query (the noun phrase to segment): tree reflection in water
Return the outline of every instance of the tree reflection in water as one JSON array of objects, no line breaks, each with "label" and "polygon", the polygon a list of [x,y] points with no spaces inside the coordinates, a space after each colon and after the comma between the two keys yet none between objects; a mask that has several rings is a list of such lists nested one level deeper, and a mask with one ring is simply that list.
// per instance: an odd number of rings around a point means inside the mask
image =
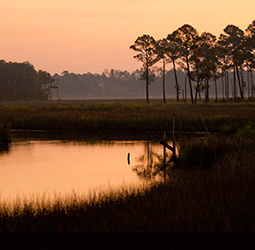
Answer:
[{"label": "tree reflection in water", "polygon": [[[138,176],[142,179],[149,180],[160,180],[164,179],[164,173],[163,169],[164,169],[163,149],[162,145],[154,143],[154,144],[148,141],[144,143],[144,153],[140,156],[136,158],[136,160],[137,164],[131,169],[136,172]],[[166,152],[166,162],[167,162],[171,159],[172,153],[169,149]],[[167,168],[172,167],[172,163],[168,163],[166,164]]]}]

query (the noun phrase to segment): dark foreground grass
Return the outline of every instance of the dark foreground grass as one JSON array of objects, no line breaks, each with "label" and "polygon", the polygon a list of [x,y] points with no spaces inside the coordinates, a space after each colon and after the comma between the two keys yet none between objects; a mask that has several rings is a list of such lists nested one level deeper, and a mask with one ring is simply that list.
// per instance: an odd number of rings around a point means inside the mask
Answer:
[{"label": "dark foreground grass", "polygon": [[11,141],[11,132],[9,128],[7,128],[5,124],[1,124],[0,122],[0,150],[2,146],[7,146]]},{"label": "dark foreground grass", "polygon": [[[255,189],[254,183],[255,173],[254,139],[247,140],[237,135],[220,148],[224,150],[231,146],[231,150],[226,150],[224,155],[220,155],[211,165],[206,161],[201,164],[205,167],[200,169],[200,162],[193,163],[193,168],[178,167],[169,170],[169,178],[166,182],[156,183],[148,187],[132,188],[124,187],[117,192],[112,191],[96,194],[91,193],[89,197],[74,193],[68,197],[60,196],[51,201],[45,197],[35,197],[27,200],[17,199],[15,203],[1,202],[0,209],[0,232],[7,232],[255,232],[255,201],[254,197]],[[194,153],[199,147],[197,142],[192,146],[185,147],[187,162],[189,159],[189,149]],[[226,138],[217,138],[215,142],[219,146]],[[214,139],[210,138],[207,142],[214,146]],[[202,141],[202,145],[206,144]]]},{"label": "dark foreground grass", "polygon": [[183,132],[209,132],[234,133],[241,127],[249,121],[255,121],[254,112],[255,114],[255,106],[253,103],[239,104],[201,104],[195,105],[179,103],[171,103],[163,104],[159,102],[154,102],[150,104],[145,104],[135,101],[129,102],[121,102],[97,103],[93,102],[89,103],[84,101],[46,102],[35,103],[31,102],[11,104],[5,103],[0,106],[0,121],[6,123],[10,129],[37,130],[86,131],[122,131],[129,132],[152,131],[172,131],[172,113],[176,113],[176,131]]}]

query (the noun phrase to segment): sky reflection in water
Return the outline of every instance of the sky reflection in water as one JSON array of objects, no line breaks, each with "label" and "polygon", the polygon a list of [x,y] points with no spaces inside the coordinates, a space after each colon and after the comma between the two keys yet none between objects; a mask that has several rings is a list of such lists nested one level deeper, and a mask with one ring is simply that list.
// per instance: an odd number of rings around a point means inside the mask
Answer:
[{"label": "sky reflection in water", "polygon": [[[16,195],[27,196],[44,192],[65,194],[72,191],[85,192],[99,188],[117,187],[123,184],[129,185],[139,183],[143,180],[157,177],[152,174],[153,170],[148,172],[148,164],[152,164],[157,165],[162,156],[163,149],[159,143],[151,143],[144,141],[127,141],[103,142],[91,144],[84,142],[39,141],[38,141],[25,141],[21,142],[13,142],[8,152],[0,153],[0,197],[5,198],[15,197]],[[128,165],[127,156],[130,152],[130,165]]]}]

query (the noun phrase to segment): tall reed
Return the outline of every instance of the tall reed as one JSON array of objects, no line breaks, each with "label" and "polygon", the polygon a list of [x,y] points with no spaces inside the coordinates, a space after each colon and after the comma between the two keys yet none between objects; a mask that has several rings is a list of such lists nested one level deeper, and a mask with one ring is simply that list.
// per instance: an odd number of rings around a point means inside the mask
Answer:
[{"label": "tall reed", "polygon": [[203,105],[173,104],[169,103],[164,105],[160,103],[153,103],[148,105],[133,103],[116,103],[85,104],[79,102],[67,104],[49,103],[50,104],[24,106],[20,105],[0,106],[0,119],[10,124],[11,129],[42,130],[90,131],[132,131],[136,132],[143,131],[172,131],[172,113],[176,113],[176,131],[181,132],[207,132],[234,133],[245,124],[250,121],[255,122],[254,114],[255,110],[255,105],[227,104]]}]

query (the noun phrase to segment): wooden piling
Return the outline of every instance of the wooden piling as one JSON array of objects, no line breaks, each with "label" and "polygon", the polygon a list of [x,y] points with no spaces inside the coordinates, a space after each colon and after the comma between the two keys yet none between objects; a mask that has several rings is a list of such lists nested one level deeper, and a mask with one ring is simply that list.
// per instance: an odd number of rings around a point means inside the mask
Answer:
[{"label": "wooden piling", "polygon": [[128,165],[130,165],[130,154],[129,152],[127,157]]},{"label": "wooden piling", "polygon": [[164,181],[166,178],[166,148],[172,151],[173,154],[172,157],[169,162],[171,162],[175,163],[176,159],[176,151],[175,134],[175,114],[173,113],[172,112],[173,116],[173,128],[172,132],[173,140],[173,147],[167,144],[166,139],[166,132],[164,132],[164,139],[160,141],[160,144],[163,145],[163,161],[164,177]]},{"label": "wooden piling", "polygon": [[166,132],[164,132],[164,140],[165,144],[164,142],[163,149],[163,160],[164,174],[164,180],[166,180],[166,144],[165,146],[166,140]]},{"label": "wooden piling", "polygon": [[176,154],[175,139],[175,114],[173,113],[172,112],[173,116],[173,157],[171,158],[176,159]]}]

